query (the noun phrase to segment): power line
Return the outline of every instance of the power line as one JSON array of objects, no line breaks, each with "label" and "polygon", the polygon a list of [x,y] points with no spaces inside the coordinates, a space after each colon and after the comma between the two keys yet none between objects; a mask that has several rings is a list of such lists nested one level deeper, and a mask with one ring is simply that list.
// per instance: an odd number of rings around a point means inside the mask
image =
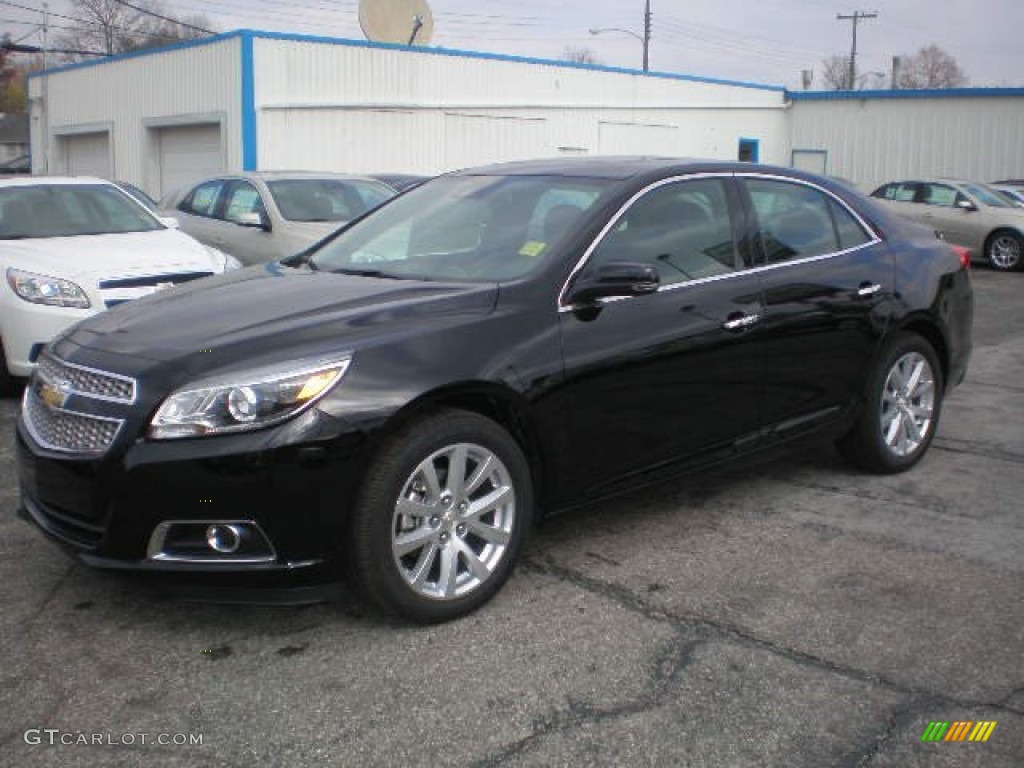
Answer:
[{"label": "power line", "polygon": [[113,0],[118,4],[132,9],[138,12],[179,26],[206,34],[213,35],[217,34],[216,32],[169,17],[156,13],[135,5],[124,0]]}]

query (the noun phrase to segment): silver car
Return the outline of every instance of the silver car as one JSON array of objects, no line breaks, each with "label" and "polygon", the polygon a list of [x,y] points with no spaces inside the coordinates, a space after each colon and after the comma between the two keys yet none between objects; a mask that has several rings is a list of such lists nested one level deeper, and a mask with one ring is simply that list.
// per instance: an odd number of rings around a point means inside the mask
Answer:
[{"label": "silver car", "polygon": [[871,196],[879,200],[901,215],[926,225],[938,232],[949,242],[966,248],[972,258],[985,258],[994,269],[1005,271],[1021,269],[1024,264],[1024,209],[1015,206],[986,184],[948,179],[924,179],[888,183],[875,190]]},{"label": "silver car", "polygon": [[244,264],[264,263],[298,253],[347,222],[374,208],[394,196],[395,192],[385,184],[372,179],[327,173],[295,172],[247,172],[210,178],[178,190],[165,197],[160,204],[161,214],[177,218],[182,230],[204,243],[233,255]]}]

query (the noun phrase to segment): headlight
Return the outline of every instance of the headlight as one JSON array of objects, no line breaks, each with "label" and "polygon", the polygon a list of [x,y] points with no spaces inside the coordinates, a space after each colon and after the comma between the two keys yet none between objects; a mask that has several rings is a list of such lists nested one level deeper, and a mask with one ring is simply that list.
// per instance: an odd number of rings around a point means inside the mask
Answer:
[{"label": "headlight", "polygon": [[83,289],[75,283],[67,280],[23,271],[8,267],[6,275],[9,286],[22,299],[32,303],[54,306],[81,308],[89,308],[91,304]]},{"label": "headlight", "polygon": [[204,380],[172,393],[161,405],[150,423],[148,434],[152,439],[170,439],[255,430],[279,423],[297,415],[317,402],[339,382],[351,363],[351,355],[336,360],[292,363],[244,371],[227,376]]}]

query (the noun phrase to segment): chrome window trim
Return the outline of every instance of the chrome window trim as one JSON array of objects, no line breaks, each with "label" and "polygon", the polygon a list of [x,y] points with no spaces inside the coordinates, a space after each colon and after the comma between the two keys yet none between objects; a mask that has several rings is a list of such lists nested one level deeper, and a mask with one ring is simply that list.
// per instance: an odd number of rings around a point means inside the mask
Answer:
[{"label": "chrome window trim", "polygon": [[[127,399],[85,392],[72,388],[67,391],[72,394],[89,399],[131,405],[135,404],[138,394],[138,385],[137,380],[131,377],[65,361],[55,355],[44,352],[43,354],[56,364],[86,372],[92,374],[125,382],[131,386],[131,398]],[[39,376],[51,384],[56,384],[44,375],[37,363],[36,370]],[[88,416],[92,414],[82,414]]]},{"label": "chrome window trim", "polygon": [[[741,171],[737,172],[705,172],[665,178],[651,184],[636,193],[620,207],[587,248],[564,282],[558,296],[557,313],[573,312],[577,309],[574,305],[566,304],[564,300],[569,285],[585,265],[607,234],[635,202],[649,192],[666,185],[683,181],[713,178],[753,178],[792,183],[811,188],[823,193],[836,202],[853,217],[869,237],[868,241],[844,250],[757,266],[752,266],[726,273],[660,286],[656,293],[672,291],[688,287],[765,272],[781,268],[806,264],[846,255],[881,242],[881,238],[874,228],[869,224],[841,198],[818,184],[805,180],[777,174]],[[643,298],[634,296],[622,296],[598,300],[599,305],[630,299]]]},{"label": "chrome window trim", "polygon": [[44,403],[40,403],[40,407],[48,408],[52,411],[93,420],[108,422],[116,424],[116,428],[108,444],[101,449],[95,450],[83,450],[63,447],[52,444],[41,437],[34,427],[28,405],[29,397],[39,399],[30,386],[26,386],[21,405],[21,411],[23,416],[21,420],[29,434],[38,445],[46,449],[69,455],[86,456],[104,456],[116,442],[124,423],[123,419],[110,418],[63,408],[51,408]]},{"label": "chrome window trim", "polygon": [[[260,525],[252,520],[212,520],[176,519],[161,522],[154,529],[150,537],[147,547],[146,560],[154,562],[186,563],[201,564],[251,564],[276,562],[277,554],[272,542]],[[242,525],[254,528],[263,538],[270,550],[270,554],[259,557],[198,557],[163,554],[163,548],[167,534],[171,526],[180,524],[193,525]]]}]

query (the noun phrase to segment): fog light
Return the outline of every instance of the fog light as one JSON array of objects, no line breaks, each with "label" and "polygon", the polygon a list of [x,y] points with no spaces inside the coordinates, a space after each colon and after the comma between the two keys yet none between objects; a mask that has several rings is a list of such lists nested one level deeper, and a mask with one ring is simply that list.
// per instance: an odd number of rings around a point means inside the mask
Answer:
[{"label": "fog light", "polygon": [[206,530],[206,540],[210,548],[220,553],[231,554],[237,551],[241,542],[241,533],[238,527],[234,525],[226,525],[219,524],[208,526]]}]

